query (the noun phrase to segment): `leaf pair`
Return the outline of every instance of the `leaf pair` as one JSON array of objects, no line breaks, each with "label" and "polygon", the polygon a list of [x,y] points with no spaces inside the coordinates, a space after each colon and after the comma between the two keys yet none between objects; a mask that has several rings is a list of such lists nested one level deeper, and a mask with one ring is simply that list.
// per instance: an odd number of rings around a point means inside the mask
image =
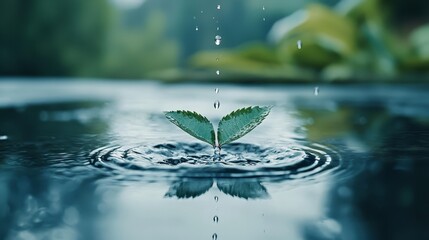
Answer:
[{"label": "leaf pair", "polygon": [[180,111],[174,111],[164,112],[167,119],[189,134],[198,139],[218,147],[236,140],[248,133],[261,123],[269,113],[272,107],[266,107],[254,106],[236,110],[223,117],[219,123],[217,134],[215,132],[213,124],[205,117],[195,112],[178,110]]}]

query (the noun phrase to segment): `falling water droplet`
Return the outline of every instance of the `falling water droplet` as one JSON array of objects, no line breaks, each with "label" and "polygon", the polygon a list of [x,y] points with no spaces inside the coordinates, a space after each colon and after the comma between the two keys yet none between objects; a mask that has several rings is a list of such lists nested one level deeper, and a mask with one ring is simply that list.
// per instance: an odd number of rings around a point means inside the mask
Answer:
[{"label": "falling water droplet", "polygon": [[219,219],[218,216],[214,216],[213,218],[213,222],[216,223],[218,223]]},{"label": "falling water droplet", "polygon": [[200,13],[203,14],[203,10],[201,10]]},{"label": "falling water droplet", "polygon": [[220,75],[220,70],[216,70],[216,75]]},{"label": "falling water droplet", "polygon": [[218,237],[216,233],[215,232],[212,236],[212,240],[217,240],[217,236]]},{"label": "falling water droplet", "polygon": [[266,18],[264,17],[261,19],[264,21],[266,21]]},{"label": "falling water droplet", "polygon": [[262,10],[265,11],[265,6],[264,7],[263,5]]},{"label": "falling water droplet", "polygon": [[196,20],[196,16],[193,16],[193,19]]},{"label": "falling water droplet", "polygon": [[222,37],[220,35],[216,35],[215,38],[215,43],[218,47],[221,43]]},{"label": "falling water droplet", "polygon": [[8,138],[9,137],[5,135],[1,135],[0,137],[0,141],[3,140],[7,140]]},{"label": "falling water droplet", "polygon": [[219,62],[219,58],[217,56],[216,61],[217,62]]},{"label": "falling water droplet", "polygon": [[317,96],[319,95],[319,88],[317,85],[314,89],[314,95]]},{"label": "falling water droplet", "polygon": [[298,49],[301,49],[302,47],[302,42],[303,41],[299,40],[298,39],[297,44]]},{"label": "falling water droplet", "polygon": [[199,27],[197,25],[195,29],[197,32],[199,29]]},{"label": "falling water droplet", "polygon": [[220,10],[221,9],[221,5],[217,5],[217,10]]},{"label": "falling water droplet", "polygon": [[218,94],[219,92],[219,88],[215,88],[215,93]]},{"label": "falling water droplet", "polygon": [[220,197],[216,196],[214,198],[215,202],[218,202],[219,198]]},{"label": "falling water droplet", "polygon": [[218,27],[216,29],[218,32],[220,28]]},{"label": "falling water droplet", "polygon": [[220,105],[220,101],[218,100],[217,99],[214,103],[214,107],[215,109],[219,109]]}]

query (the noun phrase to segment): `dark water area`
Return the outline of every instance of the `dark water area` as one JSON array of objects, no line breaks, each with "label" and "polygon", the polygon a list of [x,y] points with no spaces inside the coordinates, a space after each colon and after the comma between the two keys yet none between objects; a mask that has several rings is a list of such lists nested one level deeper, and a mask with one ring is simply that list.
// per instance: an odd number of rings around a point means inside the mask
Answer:
[{"label": "dark water area", "polygon": [[[429,239],[429,192],[426,185],[429,181],[429,85],[370,85],[320,86],[317,96],[312,85],[277,86],[201,85],[192,84],[166,85],[149,82],[67,81],[35,81],[1,79],[0,89],[0,239],[71,239],[111,240],[124,239],[295,239],[311,240],[344,239]],[[272,105],[273,109],[267,119],[251,133],[222,149],[221,158],[214,162],[212,147],[192,138],[165,119],[163,111],[184,109],[198,112],[215,122],[233,110],[250,105]],[[219,98],[221,109],[213,109],[213,101]],[[214,93],[215,86],[220,88],[219,95]]]}]

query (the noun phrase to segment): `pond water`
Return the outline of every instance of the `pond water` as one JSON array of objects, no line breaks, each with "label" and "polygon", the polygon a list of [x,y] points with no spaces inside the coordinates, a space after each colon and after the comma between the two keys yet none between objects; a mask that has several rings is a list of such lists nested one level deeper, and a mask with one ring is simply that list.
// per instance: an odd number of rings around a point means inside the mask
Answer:
[{"label": "pond water", "polygon": [[[425,85],[369,85],[319,86],[318,94],[314,95],[314,85],[254,86],[195,84],[165,85],[152,82],[130,82],[3,79],[0,86],[0,239],[71,239],[111,240],[156,239],[247,239],[301,239],[310,240],[333,239],[429,239],[429,190],[429,87]],[[221,150],[221,160],[213,162],[213,148],[189,136],[165,119],[163,111],[184,109],[198,112],[215,122],[233,110],[250,105],[274,105],[266,120],[252,132]],[[212,102],[218,98],[222,107],[214,110]],[[218,94],[213,93],[217,86],[220,90]]]}]

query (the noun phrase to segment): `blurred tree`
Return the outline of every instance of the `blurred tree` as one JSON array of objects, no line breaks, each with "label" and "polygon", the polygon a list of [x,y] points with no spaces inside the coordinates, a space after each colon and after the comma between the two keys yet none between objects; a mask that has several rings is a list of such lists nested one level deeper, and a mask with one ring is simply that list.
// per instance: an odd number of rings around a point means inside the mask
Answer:
[{"label": "blurred tree", "polygon": [[[167,30],[167,25],[165,13],[155,10],[139,16],[144,16],[143,18],[139,18],[132,22],[134,24],[127,24],[127,20],[122,22],[122,26],[118,26],[112,33],[106,57],[103,63],[103,70],[101,73],[104,77],[115,78],[128,78],[141,79],[145,77],[149,77],[153,74],[159,71],[175,67],[177,64],[177,60],[179,53],[179,49],[176,41],[166,38]],[[124,15],[121,19],[126,20],[128,15]]]},{"label": "blurred tree", "polygon": [[102,57],[106,44],[106,38],[110,24],[111,8],[107,0],[66,0],[62,1],[54,0],[1,0],[0,5],[0,75],[60,75],[64,76],[83,75],[89,75],[95,72]]}]

